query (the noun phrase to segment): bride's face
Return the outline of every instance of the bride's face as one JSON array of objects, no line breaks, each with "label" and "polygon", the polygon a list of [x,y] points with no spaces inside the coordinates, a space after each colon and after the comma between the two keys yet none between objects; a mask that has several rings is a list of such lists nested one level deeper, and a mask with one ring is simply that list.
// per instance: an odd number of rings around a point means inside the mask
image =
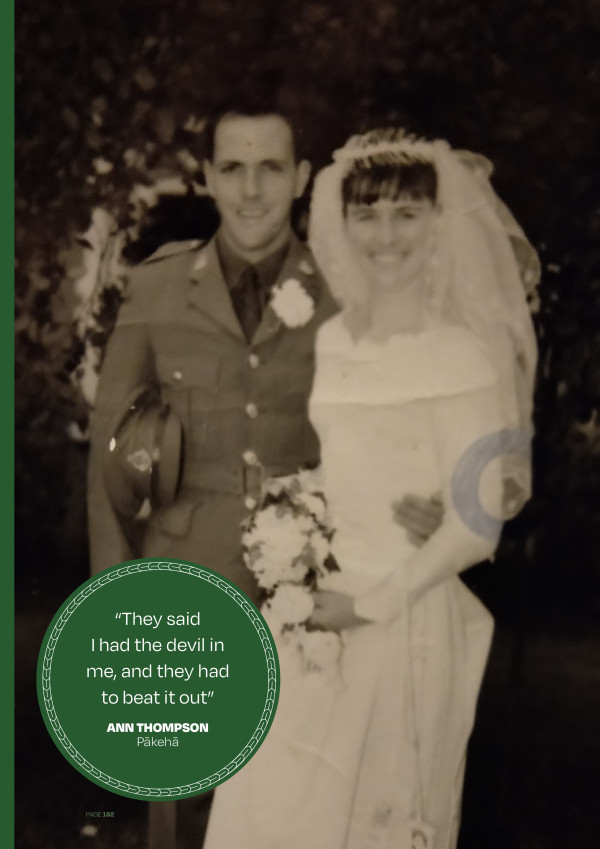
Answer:
[{"label": "bride's face", "polygon": [[421,277],[430,249],[430,237],[436,213],[435,205],[428,198],[416,199],[406,195],[394,200],[382,198],[371,204],[348,203],[346,215],[346,226],[348,237],[363,271],[372,287],[387,290],[406,286]]}]

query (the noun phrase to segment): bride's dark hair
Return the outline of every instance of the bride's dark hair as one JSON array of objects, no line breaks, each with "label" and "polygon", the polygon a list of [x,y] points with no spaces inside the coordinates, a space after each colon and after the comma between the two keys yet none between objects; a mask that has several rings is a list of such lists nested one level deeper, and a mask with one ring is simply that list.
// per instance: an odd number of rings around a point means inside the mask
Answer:
[{"label": "bride's dark hair", "polygon": [[[358,155],[342,182],[342,196],[344,215],[350,203],[370,205],[383,198],[394,201],[403,196],[421,200],[426,198],[435,204],[437,195],[437,175],[434,165],[430,162],[411,157],[404,152],[400,155],[385,150],[366,156]],[[354,137],[358,154],[361,147],[370,147],[387,142],[393,144],[405,137],[402,130],[390,129],[378,129],[359,137]]]}]

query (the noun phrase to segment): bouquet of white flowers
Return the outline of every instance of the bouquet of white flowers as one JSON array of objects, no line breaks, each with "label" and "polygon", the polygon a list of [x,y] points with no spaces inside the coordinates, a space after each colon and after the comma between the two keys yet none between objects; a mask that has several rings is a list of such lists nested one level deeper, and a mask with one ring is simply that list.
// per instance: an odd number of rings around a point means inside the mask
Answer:
[{"label": "bouquet of white flowers", "polygon": [[335,631],[307,631],[306,624],[314,608],[312,591],[319,588],[319,581],[331,572],[340,570],[331,552],[331,541],[335,532],[329,522],[325,497],[311,472],[300,472],[294,475],[269,479],[264,486],[261,505],[244,524],[243,543],[245,563],[255,576],[260,587],[265,589],[267,597],[263,607],[263,613],[272,631],[280,636],[279,644],[296,653],[304,672],[330,672],[336,667],[342,648],[341,638]]}]

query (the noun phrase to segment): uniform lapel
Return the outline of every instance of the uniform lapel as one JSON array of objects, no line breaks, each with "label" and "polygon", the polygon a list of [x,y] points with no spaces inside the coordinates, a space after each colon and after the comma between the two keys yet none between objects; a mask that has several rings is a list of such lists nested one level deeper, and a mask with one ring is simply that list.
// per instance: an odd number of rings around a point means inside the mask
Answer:
[{"label": "uniform lapel", "polygon": [[207,315],[234,335],[246,342],[244,335],[234,311],[229,293],[221,269],[214,239],[212,239],[202,248],[196,256],[191,271],[189,293],[189,303]]},{"label": "uniform lapel", "polygon": [[[318,279],[311,253],[306,246],[302,244],[296,236],[292,234],[290,249],[277,278],[275,286],[290,278],[294,278],[300,281],[310,295],[316,300],[319,293],[315,287],[319,286]],[[261,321],[252,340],[252,345],[257,345],[266,341],[281,329],[285,327],[281,319],[277,316],[269,302],[266,307]]]}]

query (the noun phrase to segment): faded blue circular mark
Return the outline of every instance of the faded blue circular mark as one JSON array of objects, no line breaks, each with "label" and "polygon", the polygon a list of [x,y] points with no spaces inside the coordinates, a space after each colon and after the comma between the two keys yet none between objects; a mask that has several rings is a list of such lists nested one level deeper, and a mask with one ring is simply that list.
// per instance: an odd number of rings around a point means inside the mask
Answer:
[{"label": "faded blue circular mark", "polygon": [[488,513],[481,503],[479,495],[479,484],[484,470],[491,461],[502,455],[516,454],[530,458],[530,434],[518,429],[506,429],[483,437],[474,442],[465,452],[458,463],[451,480],[451,489],[453,505],[464,523],[476,534],[489,539],[497,539],[503,524],[503,520]]}]

